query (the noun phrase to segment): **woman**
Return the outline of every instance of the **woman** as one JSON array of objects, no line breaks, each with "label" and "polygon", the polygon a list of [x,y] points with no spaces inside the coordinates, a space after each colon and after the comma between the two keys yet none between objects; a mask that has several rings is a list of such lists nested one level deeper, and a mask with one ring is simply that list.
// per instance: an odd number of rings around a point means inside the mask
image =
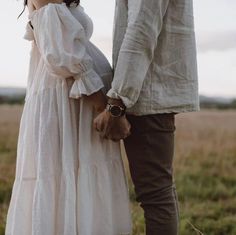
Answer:
[{"label": "woman", "polygon": [[25,2],[29,10],[29,21],[24,39],[31,40],[32,46],[26,100],[21,120],[17,154],[16,176],[7,218],[6,235],[118,235],[130,233],[130,223],[129,202],[119,144],[108,140],[103,140],[92,127],[93,120],[96,114],[104,109],[106,101],[101,89],[107,90],[112,77],[111,69],[107,61],[98,49],[89,42],[92,32],[92,22],[84,12],[78,1],[69,0],[65,1],[29,0]]}]

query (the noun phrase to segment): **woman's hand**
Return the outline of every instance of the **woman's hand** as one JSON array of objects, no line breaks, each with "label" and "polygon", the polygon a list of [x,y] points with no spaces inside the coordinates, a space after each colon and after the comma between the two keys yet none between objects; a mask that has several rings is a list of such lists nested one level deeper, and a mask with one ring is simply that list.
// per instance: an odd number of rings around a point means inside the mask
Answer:
[{"label": "woman's hand", "polygon": [[106,107],[107,102],[107,98],[106,97],[100,89],[98,92],[96,92],[89,96],[84,96],[85,99],[91,103],[96,111],[96,112],[100,113],[104,111]]}]

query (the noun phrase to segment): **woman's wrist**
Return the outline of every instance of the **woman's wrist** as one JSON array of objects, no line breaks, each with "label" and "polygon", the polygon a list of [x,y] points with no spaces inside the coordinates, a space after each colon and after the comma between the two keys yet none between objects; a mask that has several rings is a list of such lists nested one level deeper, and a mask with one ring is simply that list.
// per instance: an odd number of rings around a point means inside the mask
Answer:
[{"label": "woman's wrist", "polygon": [[106,97],[102,91],[103,90],[100,90],[94,93],[89,96],[87,96],[87,99],[92,103],[94,107],[97,112],[103,112],[106,107],[107,102],[107,98]]}]

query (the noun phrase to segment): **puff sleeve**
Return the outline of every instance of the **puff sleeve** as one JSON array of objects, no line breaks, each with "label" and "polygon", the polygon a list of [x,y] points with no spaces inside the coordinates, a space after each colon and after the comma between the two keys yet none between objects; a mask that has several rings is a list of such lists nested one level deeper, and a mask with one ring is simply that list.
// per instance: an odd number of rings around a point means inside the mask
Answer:
[{"label": "puff sleeve", "polygon": [[75,98],[79,98],[82,94],[89,95],[99,90],[103,87],[103,83],[100,77],[93,69],[93,61],[86,51],[86,47],[88,40],[84,29],[78,20],[70,12],[65,3],[60,4],[54,3],[49,3],[38,10],[34,11],[29,18],[33,27],[35,41],[48,71],[55,76],[64,78],[73,77],[75,80],[70,92],[70,97]]}]

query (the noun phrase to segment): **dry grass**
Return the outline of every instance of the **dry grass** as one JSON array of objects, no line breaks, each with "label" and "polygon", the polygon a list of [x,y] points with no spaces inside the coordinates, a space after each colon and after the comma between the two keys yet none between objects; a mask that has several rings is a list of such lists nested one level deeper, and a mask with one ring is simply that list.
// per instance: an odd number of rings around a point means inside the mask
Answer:
[{"label": "dry grass", "polygon": [[0,108],[0,235],[4,235],[4,231],[6,216],[6,214],[11,193],[12,186],[15,172],[15,163],[16,153],[17,139],[20,119],[22,110],[22,106],[14,105],[11,106],[7,105],[1,105]]},{"label": "dry grass", "polygon": [[181,208],[181,235],[188,235],[195,234],[189,225],[193,224],[197,228],[201,230],[203,234],[212,235],[236,235],[236,229],[236,173],[235,169],[236,165],[236,111],[201,111],[203,112],[179,115],[177,119],[175,171],[176,180]]},{"label": "dry grass", "polygon": [[[176,125],[177,127],[176,136],[175,176],[180,203],[181,217],[181,222],[180,235],[186,235],[202,234],[207,235],[236,235],[236,131],[236,111],[209,111],[205,110],[198,113],[194,113],[177,115]],[[15,166],[16,147],[20,117],[22,110],[22,106],[12,106],[4,105],[0,107],[0,235],[4,234],[4,228],[5,218],[10,196],[12,183],[14,178]],[[128,176],[130,185],[130,194],[133,218],[134,222],[134,235],[144,235],[144,221],[142,211],[136,202],[130,178]]]},{"label": "dry grass", "polygon": [[198,113],[184,114],[178,116],[176,124],[177,125],[176,140],[176,158],[175,160],[176,172],[181,171],[181,169],[185,169],[195,161],[198,163],[192,168],[191,166],[191,171],[196,171],[203,166],[199,162],[206,165],[211,159],[215,162],[211,162],[214,166],[209,173],[224,176],[235,176],[235,171],[232,166],[232,163],[236,165],[236,157],[234,162],[227,160],[236,154],[236,112],[234,111],[221,112],[217,111],[203,111]]}]

